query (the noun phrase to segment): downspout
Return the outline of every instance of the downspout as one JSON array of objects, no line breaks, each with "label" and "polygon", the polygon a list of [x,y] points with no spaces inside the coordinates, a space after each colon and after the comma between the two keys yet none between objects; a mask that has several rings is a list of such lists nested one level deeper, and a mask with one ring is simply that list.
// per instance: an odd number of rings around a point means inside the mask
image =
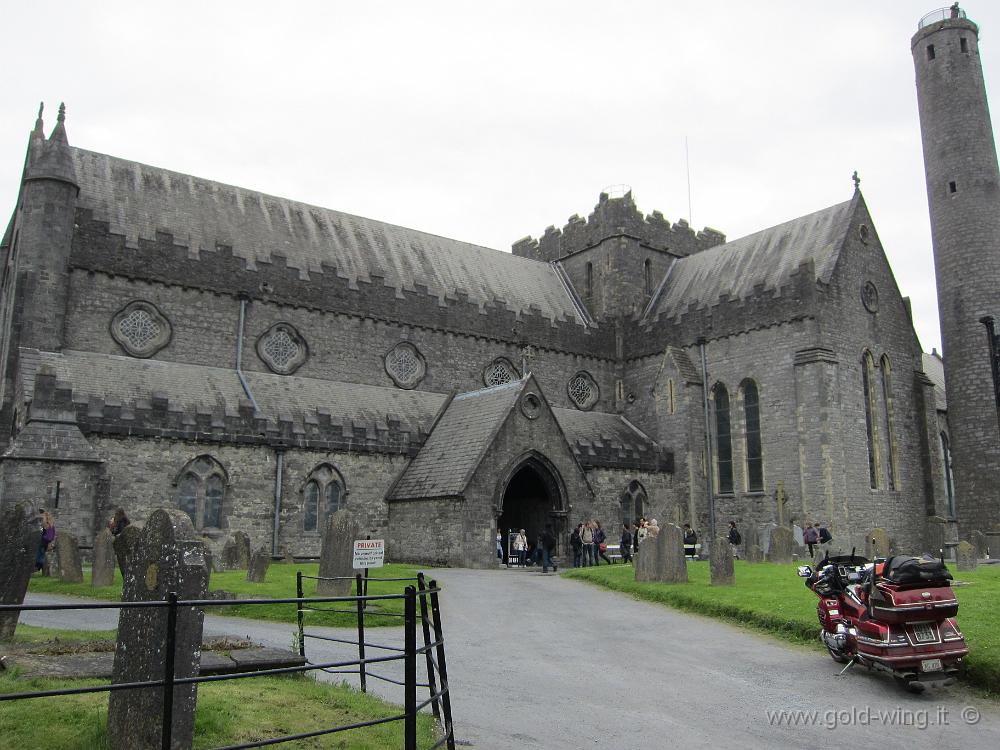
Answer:
[{"label": "downspout", "polygon": [[698,338],[701,359],[703,386],[703,404],[705,431],[705,470],[709,520],[710,551],[715,542],[715,532],[714,482],[711,443],[711,426],[708,392],[708,375],[705,338]]},{"label": "downspout", "polygon": [[279,540],[280,518],[281,509],[283,461],[284,449],[276,449],[275,453],[276,457],[275,482],[274,493],[274,511],[272,545],[272,558],[278,558]]},{"label": "downspout", "polygon": [[235,370],[243,389],[253,406],[255,413],[259,413],[259,407],[251,391],[241,368],[245,318],[245,311],[248,298],[245,294],[240,294],[239,299],[240,305]]}]

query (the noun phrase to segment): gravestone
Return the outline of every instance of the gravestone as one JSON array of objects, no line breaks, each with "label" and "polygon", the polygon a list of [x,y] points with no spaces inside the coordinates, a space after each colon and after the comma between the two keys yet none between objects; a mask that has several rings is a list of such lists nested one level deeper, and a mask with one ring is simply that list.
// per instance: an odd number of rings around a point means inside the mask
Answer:
[{"label": "gravestone", "polygon": [[977,559],[984,559],[988,558],[991,547],[989,539],[985,533],[979,530],[974,530],[970,536],[970,541],[974,548]]},{"label": "gravestone", "polygon": [[295,565],[294,555],[290,549],[286,549],[286,550],[283,556],[283,563],[290,565]]},{"label": "gravestone", "polygon": [[804,531],[802,527],[796,524],[792,528],[794,542],[798,547],[804,546]]},{"label": "gravestone", "polygon": [[123,529],[113,540],[113,547],[118,567],[124,580],[127,561],[132,554],[141,534],[141,530],[135,524],[131,524]]},{"label": "gravestone", "polygon": [[[11,505],[0,511],[0,604],[23,604],[36,559],[41,540],[40,523],[34,509],[27,505]],[[0,641],[12,638],[19,618],[19,612],[0,613]]]},{"label": "gravestone", "polygon": [[[181,599],[202,599],[206,598],[207,578],[202,542],[198,540],[189,516],[178,509],[159,508],[150,515],[126,564],[122,601],[163,601],[171,591]],[[112,680],[113,684],[163,679],[164,675],[167,609],[163,608],[120,609]],[[157,688],[114,691],[110,693],[108,711],[108,739],[111,750],[157,750],[161,749],[163,689]],[[199,674],[204,611],[191,607],[177,609],[174,660],[175,679],[193,677]],[[179,749],[192,747],[197,684],[175,686],[173,693],[172,747]]]},{"label": "gravestone", "polygon": [[687,565],[684,552],[683,535],[683,530],[674,524],[667,524],[660,529],[655,544],[656,554],[656,580],[666,583],[683,583],[688,581]]},{"label": "gravestone", "polygon": [[786,564],[792,562],[792,557],[794,541],[792,531],[786,527],[776,527],[771,531],[767,556],[768,562]]},{"label": "gravestone", "polygon": [[956,566],[958,571],[971,571],[976,569],[978,562],[975,549],[971,543],[963,540],[957,545],[956,552]]},{"label": "gravestone", "polygon": [[885,528],[875,527],[866,535],[865,546],[865,555],[870,560],[877,556],[885,558],[889,555],[891,541]]},{"label": "gravestone", "polygon": [[116,562],[114,548],[114,539],[109,529],[105,529],[95,536],[93,551],[92,580],[92,586],[97,587],[110,586],[114,584]]},{"label": "gravestone", "polygon": [[[342,508],[331,515],[327,524],[322,541],[319,577],[353,576],[355,572],[352,566],[353,558],[353,541],[359,538],[359,527],[352,515]],[[321,596],[346,596],[352,594],[353,579],[334,581],[325,581],[321,580],[317,582],[317,594]]]},{"label": "gravestone", "polygon": [[743,540],[743,558],[746,563],[759,563],[763,561],[763,553],[760,541],[759,533],[756,524],[749,524]]},{"label": "gravestone", "polygon": [[205,565],[207,573],[207,580],[210,585],[211,575],[214,569],[215,562],[213,554],[206,544],[204,547],[204,551]]},{"label": "gravestone", "polygon": [[940,556],[945,548],[947,539],[947,520],[938,516],[932,516],[927,518],[927,524],[928,550],[931,555],[936,557]]},{"label": "gravestone", "polygon": [[246,580],[249,582],[260,583],[264,583],[271,560],[270,555],[263,547],[256,552],[251,557]]},{"label": "gravestone", "polygon": [[248,536],[242,531],[237,531],[232,536],[225,544],[221,555],[223,567],[228,570],[239,569],[248,569],[250,560],[250,541]]},{"label": "gravestone", "polygon": [[74,535],[63,532],[57,531],[53,545],[55,552],[55,573],[62,581],[70,583],[83,583],[82,562],[78,542]]},{"label": "gravestone", "polygon": [[657,545],[649,541],[644,541],[640,546],[634,557],[635,581],[654,581],[658,580],[657,564]]},{"label": "gravestone", "polygon": [[778,525],[773,523],[764,523],[759,529],[759,534],[758,539],[760,546],[765,558],[768,556],[771,537],[771,535]]},{"label": "gravestone", "polygon": [[719,536],[714,541],[711,553],[710,566],[711,585],[715,586],[724,585],[733,585],[735,581],[734,560],[731,547],[727,537]]}]

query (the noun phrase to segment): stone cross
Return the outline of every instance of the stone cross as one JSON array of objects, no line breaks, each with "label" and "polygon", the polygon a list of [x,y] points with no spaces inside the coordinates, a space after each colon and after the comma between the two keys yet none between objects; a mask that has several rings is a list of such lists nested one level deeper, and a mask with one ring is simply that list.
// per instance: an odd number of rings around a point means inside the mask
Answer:
[{"label": "stone cross", "polygon": [[524,378],[529,372],[528,368],[530,362],[535,356],[534,348],[530,344],[526,344],[521,350],[520,354],[521,356],[521,374]]},{"label": "stone cross", "polygon": [[[35,561],[41,540],[41,529],[37,514],[29,505],[12,505],[0,511],[0,604],[23,604],[31,576],[35,568]],[[0,613],[0,641],[12,639],[19,617],[19,612]]]},{"label": "stone cross", "polygon": [[[125,565],[122,601],[163,601],[171,591],[180,599],[206,599],[207,573],[203,552],[205,546],[198,538],[188,515],[176,508],[159,508],[150,515]],[[165,666],[168,610],[164,608],[129,608],[120,610],[112,680],[113,684],[163,679]],[[159,750],[162,746],[162,688],[116,690],[110,693],[108,709],[108,739],[111,750]],[[195,677],[199,674],[204,613],[200,608],[178,608],[175,634],[174,679]],[[197,684],[175,686],[173,693],[172,747],[178,750],[192,747]]]}]

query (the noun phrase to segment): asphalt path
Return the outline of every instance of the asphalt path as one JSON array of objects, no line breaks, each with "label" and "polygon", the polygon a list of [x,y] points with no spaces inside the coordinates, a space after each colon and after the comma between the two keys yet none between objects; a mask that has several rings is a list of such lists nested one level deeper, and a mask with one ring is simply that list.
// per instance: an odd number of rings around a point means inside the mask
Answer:
[{"label": "asphalt path", "polygon": [[[594,748],[825,748],[847,743],[868,743],[882,750],[1000,746],[1000,706],[958,685],[914,695],[898,689],[889,677],[856,668],[839,678],[840,667],[820,651],[794,646],[717,621],[680,612],[578,582],[532,571],[481,571],[450,569],[433,571],[443,589],[441,604],[456,731],[461,745],[484,749],[539,748],[554,750]],[[266,645],[290,647],[294,625],[206,615],[205,634],[247,636]],[[21,621],[36,625],[93,629],[114,628],[117,615],[107,611],[23,613]],[[309,639],[306,652],[313,662],[353,658],[357,648]],[[401,628],[369,630],[368,640],[389,645],[402,645]],[[402,701],[400,687],[372,678],[368,688],[394,702]],[[314,634],[351,638],[352,631],[309,627]],[[66,602],[64,597],[30,595],[27,603]],[[372,670],[398,679],[402,669],[383,664]],[[357,679],[342,675],[321,675],[325,679],[357,684]]]}]

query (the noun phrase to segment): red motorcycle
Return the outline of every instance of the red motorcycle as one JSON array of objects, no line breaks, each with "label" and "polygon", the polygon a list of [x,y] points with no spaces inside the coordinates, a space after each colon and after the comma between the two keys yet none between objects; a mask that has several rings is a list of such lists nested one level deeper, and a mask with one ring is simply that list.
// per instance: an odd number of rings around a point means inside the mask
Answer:
[{"label": "red motorcycle", "polygon": [[969,650],[954,618],[959,607],[950,584],[952,577],[941,559],[895,556],[871,562],[852,551],[852,555],[826,556],[814,570],[809,566],[800,566],[798,573],[819,598],[817,613],[821,625],[820,638],[835,661],[847,664],[841,674],[856,662],[871,670],[888,672],[902,685],[913,692],[921,692],[927,684],[951,684]]}]

